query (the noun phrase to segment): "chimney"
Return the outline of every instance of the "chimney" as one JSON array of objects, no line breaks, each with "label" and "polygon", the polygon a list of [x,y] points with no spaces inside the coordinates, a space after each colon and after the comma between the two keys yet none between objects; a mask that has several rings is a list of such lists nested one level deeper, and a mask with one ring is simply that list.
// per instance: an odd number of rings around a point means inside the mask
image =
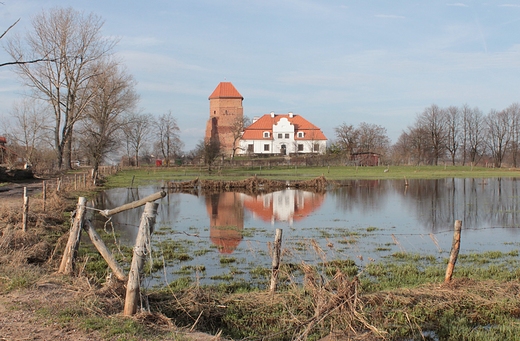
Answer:
[{"label": "chimney", "polygon": [[274,118],[275,116],[275,114],[273,110],[270,114],[271,118]]},{"label": "chimney", "polygon": [[253,117],[252,123],[255,123],[259,118],[260,117],[257,116]]},{"label": "chimney", "polygon": [[288,112],[289,118],[293,118],[293,112],[289,112],[289,114]]}]

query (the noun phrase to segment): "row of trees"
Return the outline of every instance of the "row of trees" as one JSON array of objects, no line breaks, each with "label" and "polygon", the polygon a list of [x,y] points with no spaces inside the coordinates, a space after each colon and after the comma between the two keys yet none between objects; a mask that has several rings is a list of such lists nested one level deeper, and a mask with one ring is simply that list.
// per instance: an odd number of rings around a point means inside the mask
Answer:
[{"label": "row of trees", "polygon": [[23,148],[25,159],[28,163],[37,163],[36,151],[42,151],[47,142],[55,154],[56,166],[60,169],[70,169],[74,152],[91,163],[96,173],[100,164],[105,157],[126,142],[127,155],[133,155],[137,164],[139,160],[139,153],[147,141],[152,128],[157,132],[152,148],[166,160],[172,159],[182,146],[179,136],[179,128],[171,112],[160,116],[159,120],[152,120],[150,115],[139,112],[137,108],[138,96],[135,90],[136,82],[112,53],[117,41],[101,35],[103,21],[94,14],[85,15],[70,8],[65,9],[57,8],[41,13],[32,20],[32,29],[23,36],[15,36],[7,41],[6,48],[14,61],[8,64],[13,65],[24,85],[30,90],[26,99],[15,105],[11,114],[15,121],[7,130],[9,138]]},{"label": "row of trees", "polygon": [[[71,150],[71,154],[75,160],[87,161],[89,165],[93,167],[96,173],[100,164],[112,153],[118,157],[122,153],[126,154],[128,164],[138,166],[143,154],[150,156],[155,155],[164,160],[167,165],[172,160],[180,156],[183,144],[179,136],[179,128],[171,111],[155,118],[148,114],[129,112],[123,112],[118,115],[93,111],[88,113],[85,118],[79,121],[76,127]],[[53,143],[54,131],[50,111],[44,107],[41,103],[30,98],[26,98],[13,106],[10,114],[12,121],[5,124],[4,129],[10,143],[9,148],[27,163],[40,168],[51,168],[56,164],[56,155]]]},{"label": "row of trees", "polygon": [[401,163],[421,163],[437,165],[441,161],[449,160],[452,164],[459,163],[463,165],[470,163],[475,164],[484,160],[490,160],[495,167],[501,167],[506,158],[513,167],[517,167],[518,163],[520,140],[520,106],[517,102],[500,111],[492,110],[485,116],[477,107],[472,108],[467,105],[461,107],[451,106],[444,109],[432,104],[416,117],[415,123],[402,133],[393,147],[394,162]]},{"label": "row of trees", "polygon": [[385,128],[379,125],[362,123],[357,127],[344,123],[335,128],[335,140],[329,145],[329,153],[350,156],[357,153],[370,152],[380,154],[385,163],[402,164],[429,164],[436,165],[440,162],[458,163],[464,165],[490,161],[496,167],[501,167],[505,159],[513,168],[518,166],[520,154],[520,104],[514,103],[502,111],[492,110],[485,116],[479,108],[472,108],[466,105],[460,107],[452,106],[442,108],[434,104],[424,109],[422,113],[418,114],[413,125],[404,130],[395,144],[391,145]]}]

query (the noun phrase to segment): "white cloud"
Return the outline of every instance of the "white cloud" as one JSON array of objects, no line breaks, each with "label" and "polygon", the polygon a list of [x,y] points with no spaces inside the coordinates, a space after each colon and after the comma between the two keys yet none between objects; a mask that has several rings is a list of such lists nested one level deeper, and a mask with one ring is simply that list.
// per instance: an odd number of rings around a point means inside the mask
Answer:
[{"label": "white cloud", "polygon": [[469,7],[469,6],[463,3],[449,3],[445,5],[448,5],[446,6],[461,7]]},{"label": "white cloud", "polygon": [[375,17],[380,18],[397,19],[405,19],[405,17],[404,16],[394,15],[381,14],[378,14],[374,15]]}]

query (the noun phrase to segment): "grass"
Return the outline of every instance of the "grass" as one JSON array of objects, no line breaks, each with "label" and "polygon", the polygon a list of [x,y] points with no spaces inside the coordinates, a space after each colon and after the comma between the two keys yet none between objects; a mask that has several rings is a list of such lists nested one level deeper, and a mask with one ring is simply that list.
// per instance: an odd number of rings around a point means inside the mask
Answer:
[{"label": "grass", "polygon": [[[516,169],[493,168],[462,166],[389,166],[365,167],[343,166],[318,167],[294,166],[282,166],[270,168],[262,167],[234,168],[224,168],[220,172],[208,173],[203,167],[172,167],[168,168],[144,167],[137,169],[126,169],[108,178],[105,184],[106,188],[124,187],[130,187],[133,181],[133,187],[164,181],[181,181],[192,180],[198,177],[202,179],[211,179],[240,180],[256,175],[256,176],[270,179],[293,180],[310,179],[323,175],[329,180],[370,179],[427,179],[452,178],[481,178],[514,177],[520,176],[520,171]],[[388,172],[383,171],[388,168]]]}]

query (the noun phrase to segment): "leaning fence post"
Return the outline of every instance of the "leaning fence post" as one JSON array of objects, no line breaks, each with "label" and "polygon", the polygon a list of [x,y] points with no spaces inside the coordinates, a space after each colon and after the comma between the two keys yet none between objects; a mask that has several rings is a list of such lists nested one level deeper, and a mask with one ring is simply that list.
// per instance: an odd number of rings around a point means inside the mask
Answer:
[{"label": "leaning fence post", "polygon": [[270,288],[270,292],[273,293],[276,291],[277,281],[279,269],[281,252],[282,234],[282,229],[276,229],[276,232],[274,245],[272,265],[272,271]]},{"label": "leaning fence post", "polygon": [[45,212],[46,206],[46,200],[47,184],[45,180],[44,179],[42,186],[42,199],[43,203],[42,204],[42,208],[43,212]]},{"label": "leaning fence post", "polygon": [[123,270],[119,265],[110,251],[106,246],[102,239],[99,235],[94,229],[90,221],[89,220],[85,220],[84,228],[87,232],[92,242],[97,249],[101,255],[105,260],[118,280],[124,281],[128,279],[127,278]]},{"label": "leaning fence post", "polygon": [[140,295],[140,286],[142,270],[146,256],[150,254],[151,235],[153,232],[157,211],[159,203],[148,202],[145,206],[144,212],[143,212],[134,248],[132,261],[130,271],[129,271],[124,310],[124,315],[127,316],[134,315],[137,311]]},{"label": "leaning fence post", "polygon": [[446,271],[445,279],[444,283],[449,283],[451,280],[453,272],[458,255],[460,247],[460,241],[462,224],[462,220],[456,220],[454,227],[454,233],[451,251],[449,260]]},{"label": "leaning fence post", "polygon": [[23,198],[23,208],[22,225],[22,229],[25,233],[27,230],[28,213],[29,205],[29,199],[27,193],[27,187],[24,187]]},{"label": "leaning fence post", "polygon": [[87,198],[83,197],[79,197],[77,206],[76,215],[72,226],[70,230],[69,237],[62,259],[58,272],[66,274],[72,274],[74,269],[75,259],[79,245],[81,234],[81,230],[84,223],[84,219],[85,215]]}]

